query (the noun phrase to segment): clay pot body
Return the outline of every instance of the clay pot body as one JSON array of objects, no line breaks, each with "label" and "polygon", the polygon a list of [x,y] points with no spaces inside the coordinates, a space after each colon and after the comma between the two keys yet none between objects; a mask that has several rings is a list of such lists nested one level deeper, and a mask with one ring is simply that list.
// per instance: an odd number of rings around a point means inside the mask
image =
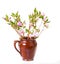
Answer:
[{"label": "clay pot body", "polygon": [[[22,38],[19,42],[18,40],[14,41],[14,46],[17,51],[18,51],[21,56],[22,56],[23,60],[30,61],[34,59],[34,57],[37,45],[36,41],[33,37],[31,38],[26,37]],[[16,43],[18,43],[19,51],[16,47]]]}]

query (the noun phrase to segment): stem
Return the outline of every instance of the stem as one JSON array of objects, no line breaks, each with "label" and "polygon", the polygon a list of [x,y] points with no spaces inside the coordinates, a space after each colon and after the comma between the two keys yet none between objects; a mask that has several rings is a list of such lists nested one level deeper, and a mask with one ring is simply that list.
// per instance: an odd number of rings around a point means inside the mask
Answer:
[{"label": "stem", "polygon": [[21,36],[19,32],[15,29],[15,30],[19,36],[24,37],[22,36]]},{"label": "stem", "polygon": [[42,29],[39,33],[39,37],[40,35],[44,30],[44,25]]},{"label": "stem", "polygon": [[29,25],[29,29],[28,27],[29,33],[28,31],[28,36],[29,38],[30,30],[30,23]]}]

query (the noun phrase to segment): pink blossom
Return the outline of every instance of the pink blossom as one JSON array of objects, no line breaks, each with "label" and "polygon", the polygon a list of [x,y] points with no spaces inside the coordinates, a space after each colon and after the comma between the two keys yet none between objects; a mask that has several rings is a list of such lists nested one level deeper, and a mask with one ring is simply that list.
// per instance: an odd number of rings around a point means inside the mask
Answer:
[{"label": "pink blossom", "polygon": [[43,21],[46,21],[47,18],[45,17],[44,16]]},{"label": "pink blossom", "polygon": [[39,36],[39,33],[35,32],[37,33],[34,33],[34,36],[37,37]]},{"label": "pink blossom", "polygon": [[29,23],[29,28],[30,28],[34,25],[32,23]]},{"label": "pink blossom", "polygon": [[35,32],[34,33],[29,35],[31,37],[38,37],[39,35],[39,33]]},{"label": "pink blossom", "polygon": [[31,23],[28,25],[33,26],[33,24]]},{"label": "pink blossom", "polygon": [[6,18],[2,18],[5,20],[6,20]]},{"label": "pink blossom", "polygon": [[48,28],[48,24],[43,25],[47,28]]},{"label": "pink blossom", "polygon": [[24,34],[24,30],[20,30],[19,33],[22,37]]},{"label": "pink blossom", "polygon": [[43,13],[40,14],[43,16],[45,16],[45,14]]},{"label": "pink blossom", "polygon": [[34,34],[30,34],[29,37],[34,37]]},{"label": "pink blossom", "polygon": [[8,18],[11,19],[11,18],[12,17]]},{"label": "pink blossom", "polygon": [[19,21],[17,24],[18,26],[22,26],[22,22]]}]

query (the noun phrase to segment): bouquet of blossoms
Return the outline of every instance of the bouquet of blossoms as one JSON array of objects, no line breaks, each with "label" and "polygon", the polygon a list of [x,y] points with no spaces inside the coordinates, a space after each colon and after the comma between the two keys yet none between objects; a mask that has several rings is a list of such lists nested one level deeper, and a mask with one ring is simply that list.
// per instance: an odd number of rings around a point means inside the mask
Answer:
[{"label": "bouquet of blossoms", "polygon": [[[47,15],[46,17],[44,13],[42,13],[35,8],[33,13],[28,16],[29,17],[29,21],[23,21],[22,21],[18,12],[14,13],[12,13],[10,17],[7,15],[5,16],[4,20],[6,20],[9,25],[11,25],[12,28],[16,30],[15,31],[19,34],[18,35],[21,37],[19,38],[26,37],[32,38],[30,37],[38,38],[41,32],[46,28],[48,28],[48,25],[49,21]],[[26,23],[28,22],[28,24]],[[26,26],[28,25],[28,27]]]}]

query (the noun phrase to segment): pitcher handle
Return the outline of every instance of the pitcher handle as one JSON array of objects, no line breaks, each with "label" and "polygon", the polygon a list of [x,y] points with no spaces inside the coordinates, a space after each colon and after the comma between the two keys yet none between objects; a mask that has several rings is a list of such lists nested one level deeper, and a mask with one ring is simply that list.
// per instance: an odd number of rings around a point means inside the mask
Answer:
[{"label": "pitcher handle", "polygon": [[15,48],[17,52],[21,54],[21,52],[17,49],[16,44],[20,42],[21,41],[15,40],[14,43],[14,48]]}]

